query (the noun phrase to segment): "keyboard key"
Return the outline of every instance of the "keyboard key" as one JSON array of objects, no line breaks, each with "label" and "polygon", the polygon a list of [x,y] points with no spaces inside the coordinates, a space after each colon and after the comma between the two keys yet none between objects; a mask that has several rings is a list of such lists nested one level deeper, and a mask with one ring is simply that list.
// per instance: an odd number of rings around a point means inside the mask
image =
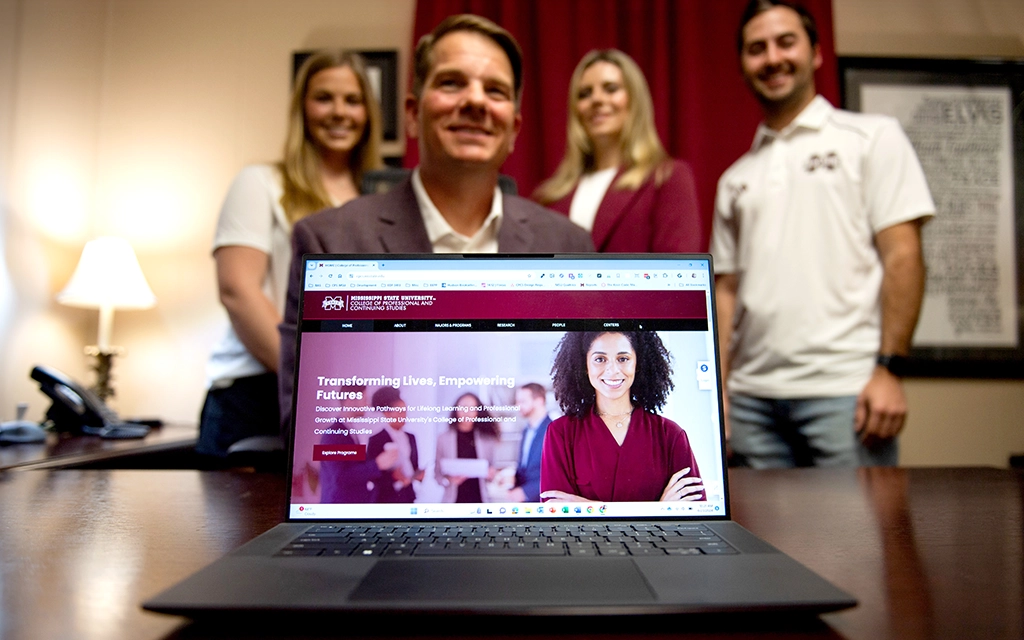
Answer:
[{"label": "keyboard key", "polygon": [[631,555],[635,556],[652,555],[658,555],[658,556],[666,554],[665,550],[652,547],[634,548],[632,547],[628,549]]},{"label": "keyboard key", "polygon": [[281,557],[307,557],[320,555],[323,549],[319,548],[310,549],[310,548],[291,549],[287,548],[281,550],[275,555]]},{"label": "keyboard key", "polygon": [[696,547],[681,547],[679,548],[670,548],[663,550],[669,555],[702,555],[700,549]]},{"label": "keyboard key", "polygon": [[719,555],[736,554],[739,552],[734,549],[730,547],[699,547],[704,553],[710,555]]},{"label": "keyboard key", "polygon": [[630,556],[629,551],[624,547],[619,547],[618,549],[610,548],[599,548],[599,555],[604,556]]}]

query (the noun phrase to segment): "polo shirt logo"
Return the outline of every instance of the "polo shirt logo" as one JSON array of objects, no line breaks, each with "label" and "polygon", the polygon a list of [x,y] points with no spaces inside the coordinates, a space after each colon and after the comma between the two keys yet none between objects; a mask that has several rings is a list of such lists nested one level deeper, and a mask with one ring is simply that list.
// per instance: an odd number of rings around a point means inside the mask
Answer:
[{"label": "polo shirt logo", "polygon": [[834,152],[830,152],[825,155],[812,154],[805,165],[806,172],[812,173],[819,169],[825,169],[829,171],[833,171],[839,166],[840,162],[838,155]]}]

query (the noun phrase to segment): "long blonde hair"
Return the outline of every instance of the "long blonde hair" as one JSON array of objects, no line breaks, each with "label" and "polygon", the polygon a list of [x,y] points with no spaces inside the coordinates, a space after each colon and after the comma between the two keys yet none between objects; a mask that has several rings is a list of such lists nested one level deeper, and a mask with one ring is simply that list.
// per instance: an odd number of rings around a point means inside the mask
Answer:
[{"label": "long blonde hair", "polygon": [[321,179],[321,158],[306,129],[304,105],[310,79],[321,70],[337,67],[347,67],[352,70],[360,85],[367,113],[367,121],[362,138],[351,151],[350,164],[357,189],[365,172],[382,167],[380,151],[382,127],[380,109],[370,85],[362,58],[357,53],[341,50],[327,50],[314,53],[303,64],[297,73],[291,97],[287,132],[282,161],[278,164],[283,180],[283,192],[281,204],[289,221],[293,224],[308,215],[333,205]]},{"label": "long blonde hair", "polygon": [[629,97],[629,111],[620,139],[620,146],[625,169],[613,187],[619,189],[637,189],[653,174],[658,185],[667,178],[671,170],[667,155],[658,136],[654,121],[653,103],[648,85],[643,73],[633,59],[623,52],[615,49],[591,50],[582,59],[574,71],[569,87],[566,147],[565,154],[555,173],[534,192],[534,199],[544,204],[556,201],[566,196],[576,185],[583,174],[594,169],[596,162],[593,145],[584,128],[576,108],[577,96],[584,72],[595,63],[603,61],[616,65],[621,71],[625,88]]}]

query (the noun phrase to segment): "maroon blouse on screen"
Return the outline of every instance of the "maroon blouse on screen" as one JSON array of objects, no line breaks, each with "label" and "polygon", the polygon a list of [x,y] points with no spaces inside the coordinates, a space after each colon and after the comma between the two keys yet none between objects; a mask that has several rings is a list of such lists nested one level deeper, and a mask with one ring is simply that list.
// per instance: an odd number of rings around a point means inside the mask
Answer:
[{"label": "maroon blouse on screen", "polygon": [[[626,437],[620,447],[600,417],[592,412],[582,419],[564,416],[553,421],[547,431],[542,454],[541,491],[559,490],[595,501],[658,501],[673,472],[689,467],[688,477],[699,477],[700,473],[685,431],[672,421],[645,411],[638,410],[633,413]],[[707,499],[702,491],[700,500]]]}]

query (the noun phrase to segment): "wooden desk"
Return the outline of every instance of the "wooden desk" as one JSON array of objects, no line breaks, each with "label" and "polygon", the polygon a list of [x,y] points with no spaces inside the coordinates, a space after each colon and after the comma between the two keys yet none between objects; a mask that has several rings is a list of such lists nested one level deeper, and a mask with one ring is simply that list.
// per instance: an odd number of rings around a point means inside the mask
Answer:
[{"label": "wooden desk", "polygon": [[168,423],[152,430],[146,437],[139,439],[104,439],[96,436],[50,433],[45,443],[29,444],[10,444],[0,446],[0,471],[17,468],[26,469],[46,469],[91,466],[103,466],[118,467],[118,461],[138,460],[144,457],[153,457],[185,452],[194,449],[199,430],[195,424]]},{"label": "wooden desk", "polygon": [[341,620],[328,629],[310,629],[302,618],[281,619],[279,628],[222,628],[142,611],[138,603],[278,522],[284,509],[282,476],[239,472],[77,470],[0,472],[0,636],[12,640],[27,638],[125,639],[228,637],[288,637],[283,628],[308,638],[335,634],[408,637],[479,636],[506,638],[543,635],[578,638],[651,637],[666,638],[694,632],[720,637],[769,637],[884,638],[1019,638],[1024,636],[1024,517],[1024,475],[1009,470],[979,469],[897,469],[757,471],[731,471],[735,515],[741,523],[860,599],[860,607],[818,618],[769,619],[668,617],[573,620],[411,619],[376,620],[368,631]]}]

